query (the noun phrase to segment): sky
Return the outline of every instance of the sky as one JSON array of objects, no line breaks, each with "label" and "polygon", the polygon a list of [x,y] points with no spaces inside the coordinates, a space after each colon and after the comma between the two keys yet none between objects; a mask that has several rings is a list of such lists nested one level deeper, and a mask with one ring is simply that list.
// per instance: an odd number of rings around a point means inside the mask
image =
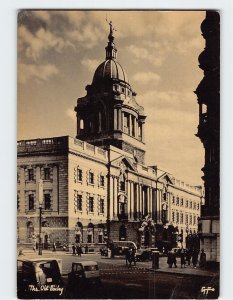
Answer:
[{"label": "sky", "polygon": [[105,49],[108,40],[109,26],[105,19],[111,20],[117,31],[114,33],[119,62],[127,73],[131,86],[137,94],[136,101],[144,107],[147,116],[145,128],[146,151],[146,165],[154,165],[173,174],[177,178],[194,185],[202,184],[202,168],[204,164],[204,150],[199,138],[195,137],[199,120],[197,98],[194,92],[203,76],[203,72],[198,66],[198,56],[203,51],[205,43],[200,30],[201,23],[205,17],[205,13],[201,11],[44,11],[21,11],[18,16],[18,101],[17,140],[69,135],[75,137],[76,133],[76,119],[74,109],[77,98],[85,96],[85,88],[87,84],[91,84],[95,69],[105,60]]}]

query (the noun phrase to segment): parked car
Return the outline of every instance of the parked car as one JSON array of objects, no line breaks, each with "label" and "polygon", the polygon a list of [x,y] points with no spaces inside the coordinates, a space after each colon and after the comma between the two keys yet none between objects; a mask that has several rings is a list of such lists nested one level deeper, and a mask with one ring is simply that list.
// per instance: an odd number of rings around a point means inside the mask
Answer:
[{"label": "parked car", "polygon": [[[181,250],[182,248],[177,248],[179,247],[175,248],[172,248],[170,252],[174,254],[179,257],[181,253]],[[187,250],[183,248],[183,250],[184,250],[185,254],[187,251]]]},{"label": "parked car", "polygon": [[139,261],[151,260],[152,255],[152,251],[158,251],[158,248],[145,248],[141,249],[138,249],[136,253],[136,260]]},{"label": "parked car", "polygon": [[93,261],[83,261],[79,262],[76,262],[72,263],[72,266],[71,271],[68,275],[68,284],[72,286],[78,286],[83,287],[89,285],[99,285],[101,284],[99,268],[97,263]]},{"label": "parked car", "polygon": [[17,259],[17,292],[18,298],[28,299],[38,298],[36,299],[47,298],[62,298],[64,295],[64,286],[63,281],[61,276],[62,268],[62,260],[54,258],[36,258],[32,259]]},{"label": "parked car", "polygon": [[114,255],[125,255],[127,251],[130,247],[132,247],[137,250],[137,247],[135,243],[131,241],[113,241],[114,249]]}]

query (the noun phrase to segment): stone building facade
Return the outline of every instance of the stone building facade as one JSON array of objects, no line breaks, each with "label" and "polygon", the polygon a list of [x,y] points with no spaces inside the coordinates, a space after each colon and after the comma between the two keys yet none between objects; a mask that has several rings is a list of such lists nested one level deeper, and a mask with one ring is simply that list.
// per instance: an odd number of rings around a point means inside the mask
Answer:
[{"label": "stone building facade", "polygon": [[[70,244],[77,242],[86,243],[102,243],[108,239],[115,240],[131,240],[140,245],[161,247],[166,246],[173,247],[179,242],[185,246],[187,234],[197,232],[197,220],[200,216],[200,209],[202,197],[202,187],[188,185],[176,179],[173,175],[154,166],[145,166],[145,152],[144,127],[146,118],[143,107],[136,102],[136,94],[129,83],[126,73],[117,60],[117,50],[115,46],[111,24],[106,51],[106,59],[95,71],[92,83],[86,87],[87,95],[78,99],[75,109],[77,116],[77,130],[76,139],[68,136],[18,141],[18,168],[17,172],[18,243],[32,243],[32,236],[37,236],[39,229],[39,182],[43,179],[42,229],[43,241],[45,245],[53,241]],[[142,230],[142,224],[145,220],[149,220],[155,224],[153,231]]]}]

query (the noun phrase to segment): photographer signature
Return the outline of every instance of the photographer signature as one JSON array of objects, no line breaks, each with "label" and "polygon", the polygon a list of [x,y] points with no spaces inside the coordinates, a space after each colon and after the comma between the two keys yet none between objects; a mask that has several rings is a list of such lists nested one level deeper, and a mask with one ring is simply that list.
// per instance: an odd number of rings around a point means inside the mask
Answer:
[{"label": "photographer signature", "polygon": [[211,291],[214,292],[215,290],[215,288],[211,287],[204,287],[204,285],[201,289],[201,291],[203,294],[204,295],[209,295],[207,294]]}]

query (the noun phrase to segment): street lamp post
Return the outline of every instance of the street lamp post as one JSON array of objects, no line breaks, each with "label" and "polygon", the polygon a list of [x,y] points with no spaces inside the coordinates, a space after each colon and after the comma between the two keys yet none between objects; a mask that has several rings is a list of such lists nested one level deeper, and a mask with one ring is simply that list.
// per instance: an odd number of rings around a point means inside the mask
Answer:
[{"label": "street lamp post", "polygon": [[42,206],[40,203],[39,210],[39,250],[38,255],[42,255],[42,240],[41,233],[42,229],[41,231],[42,227]]},{"label": "street lamp post", "polygon": [[39,193],[38,191],[39,197],[39,248],[38,255],[42,255],[42,213],[43,197],[43,181],[41,178],[38,183],[38,189]]}]

